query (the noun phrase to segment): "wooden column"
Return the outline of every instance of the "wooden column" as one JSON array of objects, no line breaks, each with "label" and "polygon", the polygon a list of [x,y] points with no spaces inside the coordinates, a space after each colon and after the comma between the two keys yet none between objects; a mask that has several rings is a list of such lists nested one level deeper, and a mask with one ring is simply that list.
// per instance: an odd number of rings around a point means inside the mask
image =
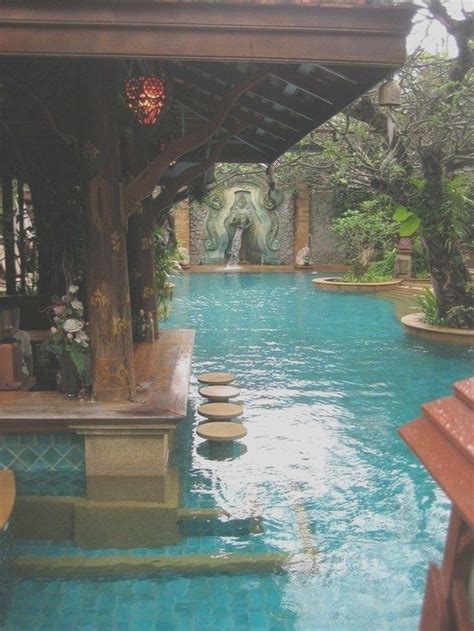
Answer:
[{"label": "wooden column", "polygon": [[153,240],[155,225],[152,209],[151,199],[149,198],[141,202],[141,207],[129,220],[127,242],[129,262],[130,293],[132,312],[135,316],[141,308],[146,312],[151,312],[157,331],[157,296]]},{"label": "wooden column", "polygon": [[2,219],[3,227],[3,237],[5,257],[6,292],[10,295],[16,294],[16,281],[14,223],[13,200],[13,188],[11,178],[7,177],[2,177],[2,203],[3,215]]},{"label": "wooden column", "polygon": [[308,189],[305,188],[298,192],[295,198],[295,206],[294,225],[295,229],[294,238],[294,255],[295,263],[299,266],[299,259],[304,254],[303,249],[309,247],[310,231],[310,194]]},{"label": "wooden column", "polygon": [[117,64],[113,61],[94,61],[86,66],[82,92],[84,101],[82,139],[82,165],[86,210],[85,232],[86,272],[92,356],[93,395],[99,401],[120,401],[133,398],[135,394],[132,333],[126,241],[127,219],[123,204],[123,188],[120,181],[121,169],[118,124],[118,108],[120,100],[120,87],[117,77]]}]

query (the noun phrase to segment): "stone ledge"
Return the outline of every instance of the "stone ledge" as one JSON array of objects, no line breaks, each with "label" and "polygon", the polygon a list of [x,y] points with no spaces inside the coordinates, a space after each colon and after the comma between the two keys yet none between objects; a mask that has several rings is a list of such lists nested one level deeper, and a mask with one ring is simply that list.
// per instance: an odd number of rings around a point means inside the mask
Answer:
[{"label": "stone ledge", "polygon": [[402,316],[401,321],[407,332],[430,339],[446,342],[455,342],[474,345],[474,330],[470,329],[456,329],[448,327],[439,327],[422,322],[423,313],[414,313]]},{"label": "stone ledge", "polygon": [[118,557],[43,557],[25,556],[16,560],[15,567],[17,576],[24,577],[59,578],[70,579],[80,577],[157,577],[167,573],[193,575],[214,572],[238,575],[252,573],[283,571],[290,558],[286,553],[269,553],[267,554],[237,554],[217,556],[195,555],[147,557],[132,557],[128,556]]},{"label": "stone ledge", "polygon": [[331,291],[341,291],[367,293],[368,292],[376,292],[381,290],[396,289],[400,286],[404,279],[396,279],[388,281],[372,283],[358,283],[344,282],[336,278],[325,277],[327,278],[322,278],[314,279],[313,283],[320,289]]}]

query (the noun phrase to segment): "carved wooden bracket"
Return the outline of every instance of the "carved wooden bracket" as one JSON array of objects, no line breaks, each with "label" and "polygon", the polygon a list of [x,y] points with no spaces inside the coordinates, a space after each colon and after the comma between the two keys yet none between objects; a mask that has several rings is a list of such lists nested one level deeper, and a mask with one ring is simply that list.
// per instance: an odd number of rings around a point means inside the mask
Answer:
[{"label": "carved wooden bracket", "polygon": [[161,176],[166,170],[171,162],[175,161],[181,156],[206,143],[219,128],[234,104],[242,94],[267,77],[269,73],[259,71],[250,75],[243,81],[235,85],[216,108],[215,115],[197,131],[178,138],[157,155],[154,160],[129,183],[125,190],[125,205],[127,214],[131,215],[135,210],[136,205],[145,198],[151,195]]},{"label": "carved wooden bracket", "polygon": [[152,211],[156,221],[161,213],[172,205],[178,192],[191,181],[201,175],[217,161],[220,154],[226,144],[230,138],[244,129],[248,124],[243,122],[236,125],[227,132],[211,150],[207,159],[185,171],[171,183],[164,190],[153,202],[153,206]]}]

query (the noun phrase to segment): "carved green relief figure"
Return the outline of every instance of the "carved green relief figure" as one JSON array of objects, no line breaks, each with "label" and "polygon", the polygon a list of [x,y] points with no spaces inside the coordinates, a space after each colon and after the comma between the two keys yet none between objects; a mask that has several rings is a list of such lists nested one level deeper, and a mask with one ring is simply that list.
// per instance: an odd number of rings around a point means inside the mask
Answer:
[{"label": "carved green relief figure", "polygon": [[222,211],[224,205],[222,200],[218,194],[212,194],[207,200],[208,212],[208,216],[206,224],[206,228],[207,238],[205,244],[205,249],[209,251],[208,262],[223,260],[226,249],[228,245],[228,235],[224,225],[224,217]]},{"label": "carved green relief figure", "polygon": [[241,258],[250,263],[280,263],[278,252],[281,246],[278,237],[280,224],[279,215],[276,209],[284,197],[279,193],[266,187],[264,182],[241,181],[242,186],[223,186],[208,200],[207,204],[209,209],[206,227],[208,238],[205,244],[207,262],[223,262],[229,256],[234,235],[237,227],[242,227],[242,235]]}]

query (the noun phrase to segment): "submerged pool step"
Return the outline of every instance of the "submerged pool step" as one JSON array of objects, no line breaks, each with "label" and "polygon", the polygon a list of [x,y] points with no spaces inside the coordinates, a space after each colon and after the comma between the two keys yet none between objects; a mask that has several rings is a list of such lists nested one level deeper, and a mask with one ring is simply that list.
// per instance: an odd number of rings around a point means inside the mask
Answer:
[{"label": "submerged pool step", "polygon": [[290,559],[288,554],[278,552],[257,554],[231,554],[218,556],[201,555],[141,557],[123,556],[99,556],[95,557],[75,556],[56,557],[24,556],[17,559],[15,563],[16,576],[23,578],[47,578],[70,579],[81,577],[93,577],[114,578],[133,577],[152,578],[167,574],[194,575],[214,573],[229,574],[268,573],[283,572]]},{"label": "submerged pool step", "polygon": [[261,517],[237,518],[213,517],[204,517],[199,515],[191,517],[180,517],[177,523],[181,535],[187,537],[202,536],[236,537],[247,536],[251,534],[262,533],[264,530]]}]

